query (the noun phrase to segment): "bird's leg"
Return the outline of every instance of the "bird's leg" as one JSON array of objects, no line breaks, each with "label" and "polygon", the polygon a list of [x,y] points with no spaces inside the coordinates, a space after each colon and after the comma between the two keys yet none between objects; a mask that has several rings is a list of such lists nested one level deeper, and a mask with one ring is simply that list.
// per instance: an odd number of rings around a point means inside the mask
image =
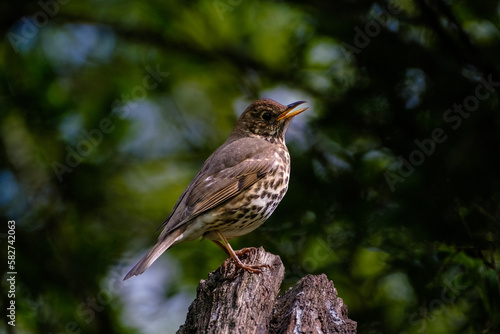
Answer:
[{"label": "bird's leg", "polygon": [[[241,262],[241,261],[238,257],[238,256],[232,248],[227,240],[223,234],[219,231],[215,231],[216,233],[219,237],[221,241],[217,241],[211,240],[220,247],[224,249],[226,253],[228,253],[235,262],[237,267],[240,268],[247,270],[250,272],[255,273],[261,273],[261,270],[257,268],[267,267],[268,265],[267,264],[255,265],[247,265]],[[243,249],[241,250],[245,250],[247,249]],[[249,250],[248,248],[247,253]]]},{"label": "bird's leg", "polygon": [[225,252],[226,254],[231,255],[228,251],[224,245],[224,244],[217,240],[210,240],[213,242]]},{"label": "bird's leg", "polygon": [[[238,257],[243,255],[252,251],[253,248],[249,247],[251,248],[245,248],[238,250],[234,251],[234,252]],[[230,252],[228,251],[224,245],[224,244],[217,240],[212,240],[217,246],[221,248],[224,252],[230,256],[231,256]]]},{"label": "bird's leg", "polygon": [[[243,255],[252,251],[253,248],[249,247],[251,248],[245,248],[238,250],[234,251],[234,252],[238,257]],[[219,247],[227,254],[231,256],[230,252],[228,251],[223,243],[217,240],[212,240],[212,242],[213,242]]]}]

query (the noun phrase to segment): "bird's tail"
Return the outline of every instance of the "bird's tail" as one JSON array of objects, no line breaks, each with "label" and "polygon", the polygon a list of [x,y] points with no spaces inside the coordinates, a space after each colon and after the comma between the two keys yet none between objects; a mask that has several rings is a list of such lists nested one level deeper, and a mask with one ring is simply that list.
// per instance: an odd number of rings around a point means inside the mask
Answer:
[{"label": "bird's tail", "polygon": [[133,276],[140,275],[151,266],[158,257],[175,243],[182,235],[184,229],[177,229],[172,232],[164,237],[160,236],[161,240],[158,240],[157,242],[139,262],[130,270],[124,278],[124,281],[128,279]]}]

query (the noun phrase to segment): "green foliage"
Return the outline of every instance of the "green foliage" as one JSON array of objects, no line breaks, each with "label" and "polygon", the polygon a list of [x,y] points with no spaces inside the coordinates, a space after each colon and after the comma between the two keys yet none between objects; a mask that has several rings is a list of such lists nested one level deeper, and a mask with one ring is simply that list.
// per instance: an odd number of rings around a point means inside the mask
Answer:
[{"label": "green foliage", "polygon": [[[183,321],[197,284],[227,258],[213,243],[193,241],[173,247],[144,275],[123,283],[122,276],[157,238],[154,234],[206,157],[226,139],[238,114],[254,99],[268,96],[284,104],[307,99],[310,110],[295,119],[287,137],[292,158],[292,174],[288,194],[268,222],[254,232],[231,242],[234,248],[260,246],[282,257],[287,271],[283,290],[307,274],[326,273],[333,281],[362,333],[494,333],[500,330],[500,283],[499,254],[500,201],[499,146],[500,30],[497,1],[294,1],[286,2],[267,1],[60,1],[18,1],[0,7],[0,26],[5,37],[0,50],[0,211],[3,221],[16,220],[16,328],[5,324],[0,333],[173,333]],[[1,253],[7,254],[6,232],[1,231]],[[4,311],[9,301],[5,292],[1,303]]]}]

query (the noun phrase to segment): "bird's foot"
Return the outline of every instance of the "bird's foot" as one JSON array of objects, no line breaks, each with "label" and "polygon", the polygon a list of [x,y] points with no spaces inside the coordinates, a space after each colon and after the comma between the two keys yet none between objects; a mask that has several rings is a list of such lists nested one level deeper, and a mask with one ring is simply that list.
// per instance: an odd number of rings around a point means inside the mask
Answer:
[{"label": "bird's foot", "polygon": [[[270,268],[270,265],[266,264],[252,265],[247,265],[242,262],[239,257],[252,251],[255,249],[254,247],[244,248],[240,250],[234,251],[228,242],[226,238],[218,229],[215,233],[219,239],[214,239],[216,240],[211,239],[214,243],[225,251],[235,262],[237,268],[241,268],[248,271],[252,273],[257,273],[259,274],[263,272],[260,268],[266,267]],[[225,261],[224,266],[229,262]]]},{"label": "bird's foot", "polygon": [[241,256],[245,254],[249,253],[255,249],[254,247],[249,247],[251,248],[245,248],[235,251],[234,252],[237,257],[237,258],[234,259],[237,267],[248,271],[252,273],[254,273],[261,274],[262,272],[261,268],[267,267],[268,268],[271,266],[267,264],[249,265],[245,264],[238,258]]},{"label": "bird's foot", "polygon": [[261,274],[262,272],[263,271],[259,268],[267,267],[271,267],[267,264],[249,265],[243,263],[239,260],[237,261],[235,261],[237,267],[248,271],[255,274]]},{"label": "bird's foot", "polygon": [[241,256],[245,254],[249,253],[255,249],[254,247],[249,247],[247,248],[243,248],[239,250],[234,251],[234,252],[237,256]]}]

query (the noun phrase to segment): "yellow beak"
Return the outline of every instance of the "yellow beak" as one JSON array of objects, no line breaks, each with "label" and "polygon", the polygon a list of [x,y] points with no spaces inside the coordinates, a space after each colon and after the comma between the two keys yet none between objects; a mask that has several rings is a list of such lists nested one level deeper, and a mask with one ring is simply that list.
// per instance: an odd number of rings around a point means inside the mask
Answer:
[{"label": "yellow beak", "polygon": [[299,114],[308,109],[308,107],[298,109],[298,110],[293,111],[295,107],[306,102],[307,101],[298,101],[288,105],[286,110],[279,115],[277,119],[279,121],[283,119],[289,119]]}]

